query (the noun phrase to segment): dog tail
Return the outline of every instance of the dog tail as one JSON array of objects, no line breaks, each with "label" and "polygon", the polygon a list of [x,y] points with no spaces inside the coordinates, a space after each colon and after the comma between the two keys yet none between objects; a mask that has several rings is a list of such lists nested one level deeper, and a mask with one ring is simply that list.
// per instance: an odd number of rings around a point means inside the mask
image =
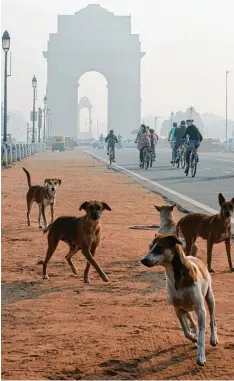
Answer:
[{"label": "dog tail", "polygon": [[43,230],[43,234],[46,234],[51,228],[53,224],[53,223],[49,225],[48,224],[47,228],[46,228]]},{"label": "dog tail", "polygon": [[29,189],[32,185],[31,182],[31,177],[29,172],[23,167],[23,169],[22,167],[23,171],[26,173],[28,184]]}]

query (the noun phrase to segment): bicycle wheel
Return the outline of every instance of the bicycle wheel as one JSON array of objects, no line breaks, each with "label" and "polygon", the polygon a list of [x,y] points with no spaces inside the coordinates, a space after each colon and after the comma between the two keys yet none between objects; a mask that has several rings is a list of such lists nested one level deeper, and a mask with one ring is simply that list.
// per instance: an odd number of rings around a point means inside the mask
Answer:
[{"label": "bicycle wheel", "polygon": [[112,164],[113,160],[113,150],[114,149],[110,148],[109,152],[109,156],[110,166]]},{"label": "bicycle wheel", "polygon": [[153,154],[151,151],[150,156],[149,164],[151,168],[153,164]]},{"label": "bicycle wheel", "polygon": [[179,168],[181,160],[181,152],[179,152],[176,159],[177,168]]},{"label": "bicycle wheel", "polygon": [[184,170],[186,162],[185,159],[185,154],[184,150],[181,154],[181,166]]},{"label": "bicycle wheel", "polygon": [[195,177],[197,169],[197,154],[192,154],[191,165],[191,176],[194,177]]},{"label": "bicycle wheel", "polygon": [[149,159],[147,151],[145,150],[143,154],[143,168],[147,170],[149,166]]}]

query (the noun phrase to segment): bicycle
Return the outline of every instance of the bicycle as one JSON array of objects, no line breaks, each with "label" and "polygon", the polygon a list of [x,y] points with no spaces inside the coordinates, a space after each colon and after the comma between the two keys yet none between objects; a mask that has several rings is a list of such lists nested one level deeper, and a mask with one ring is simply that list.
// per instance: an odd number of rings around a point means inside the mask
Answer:
[{"label": "bicycle", "polygon": [[109,156],[110,166],[114,160],[114,147],[110,146],[109,151]]},{"label": "bicycle", "polygon": [[[191,147],[187,148],[188,149],[192,150],[191,151],[190,155],[189,168],[191,168],[191,176],[194,177],[195,177],[197,170],[197,164],[199,160],[198,154],[197,152],[197,148]],[[186,176],[188,176],[188,173],[186,173]]]},{"label": "bicycle", "polygon": [[142,168],[147,170],[150,164],[150,160],[151,160],[150,158],[151,156],[149,151],[147,147],[144,147],[143,149],[143,153]]},{"label": "bicycle", "polygon": [[178,149],[177,151],[176,160],[177,167],[178,169],[180,165],[182,167],[180,168],[185,168],[186,161],[185,159],[185,155],[184,146],[185,145],[181,144]]}]

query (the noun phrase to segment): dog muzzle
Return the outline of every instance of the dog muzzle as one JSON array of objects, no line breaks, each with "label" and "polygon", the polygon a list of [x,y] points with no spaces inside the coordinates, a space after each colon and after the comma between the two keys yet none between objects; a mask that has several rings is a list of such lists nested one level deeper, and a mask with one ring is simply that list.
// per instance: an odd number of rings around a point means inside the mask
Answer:
[{"label": "dog muzzle", "polygon": [[90,217],[91,219],[95,221],[99,219],[100,218],[100,214],[96,212],[95,212],[91,214]]}]

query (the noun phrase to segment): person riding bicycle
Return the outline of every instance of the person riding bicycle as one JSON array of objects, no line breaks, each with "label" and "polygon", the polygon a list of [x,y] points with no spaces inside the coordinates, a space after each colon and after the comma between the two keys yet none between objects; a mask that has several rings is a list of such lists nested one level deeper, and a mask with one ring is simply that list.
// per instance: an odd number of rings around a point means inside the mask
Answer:
[{"label": "person riding bicycle", "polygon": [[151,147],[152,153],[153,151],[153,155],[154,159],[156,157],[155,148],[158,140],[158,136],[155,132],[154,129],[149,129],[150,135]]},{"label": "person riding bicycle", "polygon": [[178,123],[174,122],[172,127],[169,133],[168,140],[170,143],[172,150],[172,157],[171,164],[173,164],[175,159],[175,156],[174,147],[176,139],[175,136],[175,131],[177,128],[177,124]]},{"label": "person riding bicycle", "polygon": [[192,149],[197,149],[200,145],[200,144],[203,139],[203,138],[199,130],[196,125],[195,125],[193,120],[187,120],[186,123],[187,123],[187,127],[183,136],[182,135],[182,140],[186,139],[187,135],[189,138],[188,145],[186,149],[186,166],[185,173],[188,174],[189,170],[190,157]]},{"label": "person riding bicycle", "polygon": [[140,167],[143,167],[143,149],[146,148],[147,148],[149,151],[151,147],[150,136],[148,128],[143,124],[142,124],[136,138],[135,143],[137,143],[137,147],[140,152]]},{"label": "person riding bicycle", "polygon": [[179,148],[183,141],[182,138],[184,136],[186,129],[186,123],[185,121],[181,121],[180,125],[175,130],[174,134],[175,140],[176,140],[173,148],[174,152],[174,156],[177,162],[179,158],[177,157],[177,153]]},{"label": "person riding bicycle", "polygon": [[107,155],[109,155],[109,152],[110,146],[113,150],[113,162],[115,162],[115,146],[116,142],[118,145],[118,140],[116,136],[115,134],[114,136],[114,131],[112,130],[110,130],[108,135],[107,136],[105,140],[106,143],[107,141]]}]

